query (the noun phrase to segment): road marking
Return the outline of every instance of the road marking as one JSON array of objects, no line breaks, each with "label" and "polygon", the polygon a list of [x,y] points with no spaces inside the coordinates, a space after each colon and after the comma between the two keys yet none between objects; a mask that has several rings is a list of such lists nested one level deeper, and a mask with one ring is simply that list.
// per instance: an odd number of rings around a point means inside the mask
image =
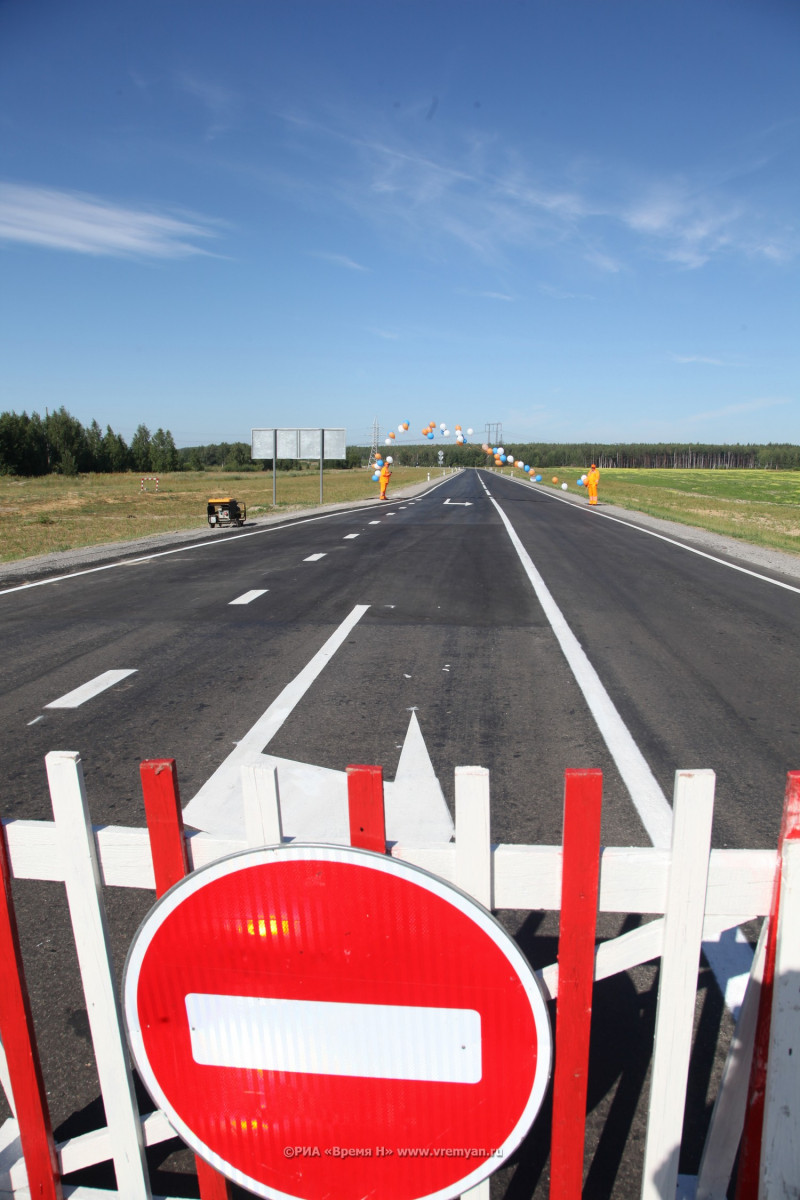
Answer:
[{"label": "road marking", "polygon": [[377,520],[374,520],[369,522],[370,525],[379,525],[381,522]]},{"label": "road marking", "polygon": [[43,715],[41,714],[35,718],[27,723],[29,727],[30,726],[43,720]]},{"label": "road marking", "polygon": [[283,690],[259,719],[239,742],[234,750],[199,790],[183,811],[187,822],[204,830],[208,821],[218,824],[221,816],[226,810],[239,815],[242,809],[241,766],[258,761],[262,750],[275,735],[322,671],[367,611],[370,605],[357,605],[304,668]]},{"label": "road marking", "polygon": [[494,498],[491,502],[497,510],[548,620],[630,795],[631,799],[654,846],[668,849],[671,843],[672,809],[657,781],[586,654],[570,628],[508,518]]},{"label": "road marking", "polygon": [[326,552],[318,552],[307,557],[302,561],[309,562],[314,562],[320,560],[326,556]]},{"label": "road marking", "polygon": [[[81,570],[30,582],[0,590],[0,596],[70,580],[86,575],[138,564],[169,556],[212,547],[229,546],[240,540],[293,528],[297,526],[326,520],[340,516],[347,510],[337,509],[312,517],[302,518],[285,522],[222,538],[216,537],[209,541],[193,543],[176,547],[163,551],[104,564],[100,566]],[[425,494],[425,499],[447,481],[442,480],[433,484]],[[362,509],[367,512],[370,507],[381,507],[380,502]]]},{"label": "road marking", "polygon": [[193,1059],[203,1066],[383,1079],[398,1079],[463,1084],[480,1083],[482,1072],[481,1017],[476,1010],[359,1003],[311,1001],[248,996],[190,993],[185,998]]},{"label": "road marking", "polygon": [[472,506],[472,502],[459,502],[449,499],[449,498],[444,501],[444,505],[463,506]]},{"label": "road marking", "polygon": [[[582,511],[591,512],[593,517],[600,517],[658,539],[723,566],[800,595],[800,586],[792,585],[762,574],[756,571],[722,559],[713,554],[688,545],[676,539],[639,525],[635,524],[636,511],[631,509],[631,521],[615,517],[594,506],[591,510],[586,506],[578,506],[574,502],[552,493],[547,489],[543,489],[542,494],[553,500],[567,504],[573,509],[578,508]],[[705,532],[701,528],[698,532]]]},{"label": "road marking", "polygon": [[109,670],[45,706],[46,708],[67,709],[74,709],[108,689],[130,675],[136,673],[136,669],[122,669],[118,670]]},{"label": "road marking", "polygon": [[347,540],[354,539],[360,536],[360,535],[356,533],[353,533],[345,535],[343,540]]},{"label": "road marking", "polygon": [[269,589],[256,589],[246,592],[241,596],[229,602],[230,605],[245,605],[250,603],[262,595],[266,594]]}]

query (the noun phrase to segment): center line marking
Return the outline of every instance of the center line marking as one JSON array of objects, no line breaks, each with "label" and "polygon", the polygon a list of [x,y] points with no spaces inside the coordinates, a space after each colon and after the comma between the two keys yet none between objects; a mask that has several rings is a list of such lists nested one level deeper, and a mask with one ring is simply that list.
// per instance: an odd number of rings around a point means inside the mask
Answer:
[{"label": "center line marking", "polygon": [[245,605],[250,603],[268,591],[268,589],[256,589],[254,590],[250,590],[239,597],[229,602],[229,605]]},{"label": "center line marking", "polygon": [[327,555],[323,552],[320,553],[316,553],[307,557],[302,561],[311,562],[318,561]]},{"label": "center line marking", "polygon": [[345,536],[343,540],[355,539],[360,535],[356,533],[352,533]]},{"label": "center line marking", "polygon": [[121,669],[119,670],[109,670],[45,706],[46,708],[69,709],[77,708],[130,675],[136,673],[136,669]]}]

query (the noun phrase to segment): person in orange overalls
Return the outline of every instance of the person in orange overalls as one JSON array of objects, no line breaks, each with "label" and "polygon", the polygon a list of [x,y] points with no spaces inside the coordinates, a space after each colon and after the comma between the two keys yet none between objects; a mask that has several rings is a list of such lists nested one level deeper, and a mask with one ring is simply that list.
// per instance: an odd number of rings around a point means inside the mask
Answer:
[{"label": "person in orange overalls", "polygon": [[384,462],[384,464],[380,471],[379,479],[380,487],[380,500],[386,500],[386,492],[389,480],[392,473],[389,467],[388,463]]},{"label": "person in orange overalls", "polygon": [[590,469],[586,476],[586,486],[589,493],[589,505],[597,505],[597,492],[600,473],[595,464],[591,464]]}]

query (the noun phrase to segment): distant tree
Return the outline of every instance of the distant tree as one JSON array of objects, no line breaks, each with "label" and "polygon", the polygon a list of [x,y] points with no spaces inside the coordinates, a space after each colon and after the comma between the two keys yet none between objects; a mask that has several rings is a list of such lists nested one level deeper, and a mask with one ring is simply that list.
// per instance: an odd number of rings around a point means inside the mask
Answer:
[{"label": "distant tree", "polygon": [[150,444],[150,469],[160,473],[172,472],[180,469],[180,459],[171,432],[159,428],[152,437]]},{"label": "distant tree", "polygon": [[109,425],[103,437],[103,450],[104,458],[108,465],[108,469],[113,472],[122,472],[127,470],[133,465],[129,449],[121,435],[116,435]]},{"label": "distant tree", "polygon": [[89,428],[86,432],[87,446],[89,457],[89,469],[96,472],[107,472],[110,468],[102,431],[97,421],[93,420]]},{"label": "distant tree", "polygon": [[152,470],[151,451],[151,438],[150,431],[144,424],[140,424],[136,430],[130,446],[130,453],[133,466],[136,471],[144,472]]},{"label": "distant tree", "polygon": [[49,469],[47,439],[41,418],[36,412],[30,417],[24,412],[20,415],[13,412],[0,413],[0,474],[30,476],[45,475]]},{"label": "distant tree", "polygon": [[74,474],[89,468],[90,456],[86,431],[78,420],[70,415],[62,406],[46,416],[44,424],[50,457],[50,470],[65,474]]}]

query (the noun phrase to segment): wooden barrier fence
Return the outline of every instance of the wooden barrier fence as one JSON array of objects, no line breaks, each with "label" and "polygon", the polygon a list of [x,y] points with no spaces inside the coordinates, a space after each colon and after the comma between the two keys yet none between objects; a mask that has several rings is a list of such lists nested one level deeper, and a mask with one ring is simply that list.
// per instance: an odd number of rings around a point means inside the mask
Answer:
[{"label": "wooden barrier fence", "polygon": [[[563,846],[492,845],[490,835],[489,772],[476,766],[455,768],[455,841],[446,844],[409,847],[385,843],[380,767],[350,767],[348,773],[352,843],[414,864],[462,888],[491,910],[561,911],[558,961],[536,973],[546,996],[557,1000],[550,1195],[556,1200],[577,1200],[581,1196],[592,983],[659,957],[661,962],[641,1196],[646,1199],[724,1200],[744,1129],[736,1200],[800,1197],[800,772],[789,773],[779,850],[711,850],[714,772],[681,770],[675,777],[671,850],[600,846],[600,771],[566,772]],[[105,887],[145,888],[160,894],[190,870],[247,848],[281,843],[282,834],[277,771],[258,767],[243,768],[247,840],[241,843],[183,829],[174,760],[141,764],[148,828],[92,827],[79,754],[53,751],[46,759],[54,821],[4,820],[0,842],[0,1035],[0,1079],[14,1116],[0,1128],[0,1197],[151,1200],[145,1148],[176,1136],[163,1112],[139,1115],[116,987],[102,893]],[[56,1146],[52,1136],[11,900],[11,878],[55,881],[65,885],[107,1125]],[[696,1179],[677,1176],[702,940],[758,917],[766,916]],[[648,914],[654,918],[617,938],[594,945],[597,912]],[[62,1176],[111,1159],[119,1191],[62,1185]],[[198,1159],[201,1200],[222,1200],[230,1194],[227,1181]],[[489,1200],[488,1178],[467,1193],[471,1200]]]}]

